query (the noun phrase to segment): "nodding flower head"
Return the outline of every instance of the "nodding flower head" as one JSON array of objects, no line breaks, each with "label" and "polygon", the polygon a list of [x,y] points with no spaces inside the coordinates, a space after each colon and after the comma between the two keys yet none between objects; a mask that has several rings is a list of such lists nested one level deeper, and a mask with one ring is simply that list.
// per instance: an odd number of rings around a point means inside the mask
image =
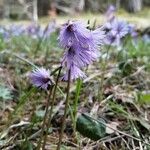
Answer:
[{"label": "nodding flower head", "polygon": [[79,41],[83,43],[86,42],[86,39],[90,38],[90,31],[86,28],[86,24],[85,24],[81,22],[77,21],[71,22],[73,21],[68,21],[67,23],[62,26],[59,37],[58,38],[60,43],[60,47],[61,45],[64,49],[65,48],[74,44],[77,42],[79,42]]},{"label": "nodding flower head", "polygon": [[[86,24],[82,23],[83,22],[76,21],[72,22],[70,21],[62,26],[60,33],[58,40],[59,39],[60,46],[66,50],[62,61],[62,65],[63,67],[67,67],[67,70],[71,69],[71,75],[72,75],[71,79],[76,79],[77,77],[81,78],[85,76],[81,70],[81,68],[86,66],[90,64],[94,61],[95,61],[98,56],[99,52],[98,53],[99,47],[103,43],[102,40],[104,37],[104,31],[102,31],[102,28],[99,28],[93,31],[89,31],[91,30],[87,29]],[[75,72],[76,74],[76,75],[74,74]]]},{"label": "nodding flower head", "polygon": [[32,73],[30,73],[29,77],[31,81],[32,84],[37,87],[41,89],[48,90],[53,84],[51,77],[50,79],[50,74],[49,70],[47,70],[43,68],[39,68],[37,69],[32,71]]}]

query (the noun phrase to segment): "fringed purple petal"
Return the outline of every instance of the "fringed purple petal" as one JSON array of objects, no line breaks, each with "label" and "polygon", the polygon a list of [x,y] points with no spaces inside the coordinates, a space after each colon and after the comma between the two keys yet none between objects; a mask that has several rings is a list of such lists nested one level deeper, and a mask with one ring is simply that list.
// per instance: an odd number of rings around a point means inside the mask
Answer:
[{"label": "fringed purple petal", "polygon": [[[85,76],[84,72],[81,71],[76,65],[72,65],[71,68],[71,79],[70,77],[71,81],[74,80],[78,79],[76,78],[81,78],[82,79],[86,77],[86,74]],[[68,69],[66,73],[62,78],[63,81],[68,81],[68,75],[69,71]]]},{"label": "fringed purple petal", "polygon": [[50,78],[50,74],[49,70],[47,70],[43,68],[39,68],[35,70],[31,73],[30,73],[29,77],[31,81],[32,84],[37,87],[42,89],[47,90],[49,87],[50,86],[52,85],[52,80]]},{"label": "fringed purple petal", "polygon": [[[98,49],[99,51],[99,46],[102,45],[104,37],[104,31],[102,31],[102,28],[99,28],[93,31],[90,31],[90,30],[86,28],[86,24],[83,23],[78,21],[72,22],[70,21],[64,25],[61,29],[60,34],[58,39],[59,39],[60,46],[67,50],[66,51],[62,60],[62,66],[67,67],[67,70],[71,69],[71,71],[72,79],[76,79],[76,78],[85,76],[83,72],[82,73],[81,68],[86,66],[90,64],[98,58],[99,54]],[[67,76],[66,74],[64,77],[64,81],[67,77]]]}]

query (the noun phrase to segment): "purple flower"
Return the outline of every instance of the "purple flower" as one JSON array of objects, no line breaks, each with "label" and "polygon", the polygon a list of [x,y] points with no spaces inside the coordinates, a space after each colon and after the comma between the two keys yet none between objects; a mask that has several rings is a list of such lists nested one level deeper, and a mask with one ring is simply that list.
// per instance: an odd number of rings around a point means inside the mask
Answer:
[{"label": "purple flower", "polygon": [[14,36],[18,36],[23,35],[25,31],[25,27],[21,25],[13,25],[9,26],[9,31],[10,35]]},{"label": "purple flower", "polygon": [[72,65],[73,64],[79,67],[87,66],[87,65],[92,63],[97,57],[97,54],[95,52],[91,51],[90,51],[84,47],[75,44],[68,48],[64,55],[62,62],[63,67],[64,66],[67,66],[67,68],[70,68]]},{"label": "purple flower", "polygon": [[61,46],[66,49],[69,47],[76,45],[75,47],[79,45],[81,51],[82,47],[84,50],[85,48],[90,51],[97,51],[98,45],[100,45],[102,44],[102,40],[104,37],[104,33],[103,28],[99,28],[93,31],[90,31],[90,30],[86,28],[86,24],[82,23],[84,22],[75,21],[73,22],[69,21],[68,23],[64,24],[62,28],[61,29],[60,34],[58,39],[59,39],[60,46]]},{"label": "purple flower", "polygon": [[128,24],[124,21],[119,20],[115,19],[114,19],[111,21],[106,23],[105,25],[105,29],[107,32],[107,34],[105,40],[105,44],[110,45],[112,45],[119,46],[122,38],[127,34],[129,33],[129,28]]},{"label": "purple flower", "polygon": [[104,38],[104,33],[102,30],[102,28],[99,28],[94,31],[90,31],[90,30],[86,28],[86,24],[83,23],[78,21],[73,22],[69,21],[68,23],[64,24],[64,25],[61,29],[60,34],[58,39],[59,39],[60,46],[62,46],[66,51],[63,58],[62,62],[62,66],[67,67],[67,70],[71,69],[71,73],[72,77],[71,79],[75,79],[78,77],[84,77],[83,73],[81,70],[81,68],[90,64],[94,61],[95,61],[98,56],[99,52],[98,51],[99,45],[103,44],[102,43],[102,39]]},{"label": "purple flower", "polygon": [[32,38],[38,38],[43,36],[43,29],[38,25],[33,24],[29,25],[26,29],[26,31],[28,35],[32,36]]},{"label": "purple flower", "polygon": [[128,26],[128,25],[125,21],[121,21],[116,19],[115,20],[111,22],[111,30],[112,34],[118,36],[120,38],[124,37],[128,32],[129,31]]},{"label": "purple flower", "polygon": [[118,36],[120,38],[124,37],[128,32],[128,25],[125,21],[121,21],[116,19],[112,21],[111,24],[111,30],[112,34]]},{"label": "purple flower", "polygon": [[[77,65],[72,64],[71,68],[71,72],[70,77],[71,75],[70,79],[72,80],[76,80],[78,78],[85,78],[86,77],[85,73],[80,70],[79,67],[75,66]],[[66,73],[62,78],[62,80],[67,81],[68,79],[68,75],[69,71],[68,69]]]},{"label": "purple flower", "polygon": [[106,14],[109,14],[116,11],[116,7],[113,5],[109,5],[109,6],[106,11]]},{"label": "purple flower", "polygon": [[43,68],[39,68],[35,70],[31,73],[30,73],[29,77],[31,81],[32,84],[37,87],[41,89],[48,90],[51,85],[52,87],[53,83],[50,77],[50,73],[49,70],[47,70]]},{"label": "purple flower", "polygon": [[108,22],[109,21],[110,21],[114,19],[115,17],[114,13],[116,12],[116,7],[114,5],[110,5],[107,9],[106,13],[105,14]]},{"label": "purple flower", "polygon": [[86,27],[86,26],[87,25],[82,22],[77,21],[71,22],[73,21],[68,21],[68,23],[64,24],[62,28],[61,29],[60,34],[58,38],[60,43],[60,47],[61,46],[64,48],[66,48],[76,43],[77,42],[81,42],[79,43],[85,44],[85,41],[86,43],[88,39],[89,40],[91,36],[90,29],[89,31]]},{"label": "purple flower", "polygon": [[49,37],[50,37],[51,33],[55,32],[56,30],[56,22],[54,19],[51,23],[50,21],[49,23],[46,27],[43,32],[43,38],[45,39]]}]

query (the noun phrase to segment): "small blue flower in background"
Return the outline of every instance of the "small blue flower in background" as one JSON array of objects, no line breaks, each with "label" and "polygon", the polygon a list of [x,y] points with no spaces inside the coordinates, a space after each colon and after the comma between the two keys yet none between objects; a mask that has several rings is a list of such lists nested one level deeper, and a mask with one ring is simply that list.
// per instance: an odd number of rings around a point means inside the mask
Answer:
[{"label": "small blue flower in background", "polygon": [[51,33],[55,32],[56,30],[56,22],[54,21],[50,22],[49,23],[44,29],[42,26],[33,24],[29,25],[26,29],[26,31],[27,35],[31,36],[31,37],[36,39],[37,38],[41,38],[45,39],[50,37]]},{"label": "small blue flower in background", "polygon": [[36,87],[40,88],[41,89],[48,90],[50,86],[54,85],[53,84],[52,79],[50,77],[50,71],[43,68],[39,68],[35,70],[31,73],[30,73],[29,77],[31,81],[32,84]]},{"label": "small blue flower in background", "polygon": [[129,31],[128,24],[124,21],[115,19],[115,21],[114,19],[111,23],[111,31],[109,31],[113,33],[111,34],[118,36],[120,38],[124,37],[128,32]]},{"label": "small blue flower in background", "polygon": [[39,38],[43,36],[43,29],[38,25],[33,24],[29,25],[26,29],[26,31],[27,35],[31,36],[33,38]]},{"label": "small blue flower in background", "polygon": [[133,37],[134,33],[135,35],[136,33],[133,27],[126,22],[121,20],[118,20],[115,18],[109,22],[106,23],[104,27],[105,27],[106,33],[105,44],[108,45],[119,46],[121,43],[122,38],[126,36],[127,34],[131,34]]},{"label": "small blue flower in background", "polygon": [[8,31],[11,36],[19,36],[24,34],[25,32],[25,27],[21,25],[12,25],[8,27]]}]

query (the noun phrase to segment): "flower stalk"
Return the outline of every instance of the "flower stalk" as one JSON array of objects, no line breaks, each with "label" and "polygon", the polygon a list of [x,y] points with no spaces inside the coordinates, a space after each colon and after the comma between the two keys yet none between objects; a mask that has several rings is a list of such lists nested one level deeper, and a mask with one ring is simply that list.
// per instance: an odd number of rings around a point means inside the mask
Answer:
[{"label": "flower stalk", "polygon": [[67,92],[65,104],[64,116],[63,117],[61,129],[59,136],[59,140],[57,148],[57,150],[60,150],[63,136],[64,128],[65,128],[65,124],[67,113],[69,102],[70,87],[71,77],[71,69],[69,69],[68,73],[68,77]]},{"label": "flower stalk", "polygon": [[40,138],[38,143],[37,150],[40,150],[42,140],[45,126],[46,125],[46,121],[48,113],[48,111],[50,104],[50,100],[52,92],[53,87],[51,87],[49,91],[47,101],[45,113],[42,126]]},{"label": "flower stalk", "polygon": [[46,141],[47,139],[48,131],[51,125],[52,114],[55,101],[56,97],[56,92],[57,88],[60,75],[62,67],[60,67],[59,70],[56,80],[55,86],[54,87],[52,100],[51,104],[51,108],[49,112],[49,115],[47,116],[49,116],[47,125],[46,134],[45,134],[42,148],[44,150],[45,148]]}]

